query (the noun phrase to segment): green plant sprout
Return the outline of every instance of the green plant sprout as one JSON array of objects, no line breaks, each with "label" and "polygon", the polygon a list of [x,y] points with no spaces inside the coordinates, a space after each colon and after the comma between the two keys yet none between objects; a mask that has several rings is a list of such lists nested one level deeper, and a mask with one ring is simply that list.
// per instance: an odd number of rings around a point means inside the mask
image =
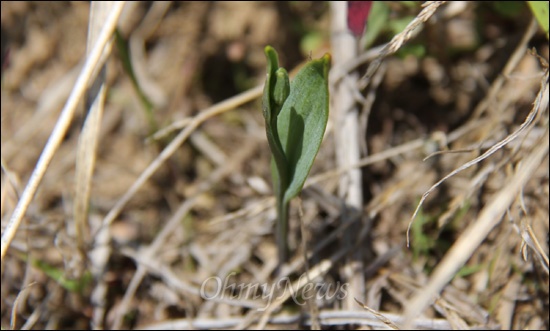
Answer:
[{"label": "green plant sprout", "polygon": [[300,70],[291,83],[287,71],[283,68],[278,66],[278,55],[274,48],[266,45],[265,52],[267,59],[267,75],[263,93],[262,104],[263,115],[265,119],[267,140],[272,154],[271,168],[274,191],[276,197],[277,219],[276,237],[278,249],[279,264],[287,262],[288,248],[287,239],[289,208],[290,200],[300,193],[321,144],[328,120],[329,104],[328,77],[331,58],[329,54],[325,54],[322,58],[310,61]]}]

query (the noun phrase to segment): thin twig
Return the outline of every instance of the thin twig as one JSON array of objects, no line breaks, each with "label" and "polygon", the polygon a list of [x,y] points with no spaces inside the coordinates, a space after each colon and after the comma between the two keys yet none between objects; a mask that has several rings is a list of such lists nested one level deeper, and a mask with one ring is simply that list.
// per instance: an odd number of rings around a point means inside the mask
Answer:
[{"label": "thin twig", "polygon": [[[361,156],[360,151],[361,147],[359,141],[366,133],[360,132],[359,119],[359,110],[356,102],[357,98],[363,98],[357,90],[358,73],[350,73],[337,83],[331,86],[331,104],[335,126],[336,161],[339,167],[347,167],[358,162]],[[331,2],[332,16],[332,37],[333,61],[335,66],[350,61],[356,57],[358,45],[357,40],[354,36],[348,33],[340,33],[347,30],[347,2]],[[342,200],[341,213],[343,222],[352,222],[353,214],[357,213],[363,207],[362,174],[359,168],[354,168],[340,175],[338,191],[338,195]],[[364,275],[358,271],[363,269],[362,260],[362,249],[357,249],[346,258],[347,262],[343,263],[341,272],[344,278],[349,282],[350,291],[361,297],[364,292]],[[351,246],[355,239],[355,231],[349,229],[342,239],[343,246]],[[345,309],[357,309],[357,306],[351,297],[347,297],[343,303]]]},{"label": "thin twig", "polygon": [[[243,322],[244,318],[240,316],[238,317],[214,318],[178,319],[147,325],[139,328],[143,330],[175,330],[186,329],[191,327],[197,329],[221,329],[234,328]],[[378,317],[367,311],[326,310],[319,311],[319,318],[323,326],[340,326],[344,325],[355,324],[377,328],[383,328],[388,326],[385,323],[380,321]],[[272,325],[282,325],[294,324],[300,322],[307,326],[312,325],[311,316],[304,316],[301,313],[289,314],[280,315],[271,317],[268,322]],[[451,330],[451,325],[447,320],[443,319],[415,318],[413,328],[437,330]],[[401,316],[387,312],[379,312],[392,323],[399,323]]]},{"label": "thin twig", "polygon": [[412,38],[414,32],[419,27],[430,18],[431,18],[438,8],[447,1],[427,1],[421,6],[424,7],[420,13],[411,21],[403,31],[393,37],[391,41],[383,47],[379,54],[370,64],[365,75],[360,79],[360,86],[365,86],[366,83],[378,68],[384,58],[400,49],[403,44]]}]

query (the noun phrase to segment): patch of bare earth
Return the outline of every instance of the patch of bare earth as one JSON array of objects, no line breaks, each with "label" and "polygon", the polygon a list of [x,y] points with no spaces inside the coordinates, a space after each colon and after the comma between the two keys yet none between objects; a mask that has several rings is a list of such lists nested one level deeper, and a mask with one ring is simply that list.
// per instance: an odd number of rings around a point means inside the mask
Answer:
[{"label": "patch of bare earth", "polygon": [[[334,103],[325,139],[300,198],[292,202],[289,237],[293,259],[277,272],[274,199],[271,187],[270,158],[259,102],[265,73],[264,46],[273,45],[290,73],[308,59],[309,50],[300,49],[304,36],[314,31],[322,39],[311,55],[315,58],[330,50],[330,38],[348,32],[331,30],[332,6],[318,2],[129,2],[119,19],[119,32],[129,47],[137,82],[152,105],[152,117],[122,62],[121,48],[115,46],[106,64],[105,83],[108,89],[99,131],[85,232],[79,241],[74,217],[77,148],[85,118],[84,101],[80,104],[2,260],[1,323],[2,329],[146,328],[151,329],[291,328],[370,329],[407,326],[420,329],[549,329],[548,243],[549,223],[548,43],[526,7],[511,19],[494,12],[490,4],[430,2],[413,10],[391,1],[392,15],[415,14],[419,28],[384,40],[349,63],[334,63],[331,73],[331,92],[339,84],[348,84],[358,113],[358,136],[348,136],[358,144],[361,182],[354,182],[363,195],[361,208],[349,208],[339,189],[351,169],[338,169],[336,158],[342,142],[335,139],[338,112],[349,111]],[[86,2],[2,2],[1,187],[2,243],[12,215],[84,63],[90,5]],[[426,49],[422,57],[405,52],[404,46],[421,45]]]}]

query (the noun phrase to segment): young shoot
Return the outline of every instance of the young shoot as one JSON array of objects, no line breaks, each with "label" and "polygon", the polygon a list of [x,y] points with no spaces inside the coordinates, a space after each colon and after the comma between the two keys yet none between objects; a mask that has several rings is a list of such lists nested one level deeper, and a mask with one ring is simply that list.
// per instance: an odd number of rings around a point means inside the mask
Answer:
[{"label": "young shoot", "polygon": [[325,54],[322,58],[309,61],[298,73],[291,83],[287,71],[283,68],[278,66],[278,54],[271,46],[266,46],[265,51],[267,59],[267,74],[262,101],[262,109],[265,120],[267,140],[272,154],[271,170],[272,174],[274,191],[276,196],[277,220],[276,238],[278,249],[279,264],[287,262],[288,254],[287,234],[290,200],[300,193],[320,147],[328,119],[329,105],[328,76],[331,58],[329,54]]}]

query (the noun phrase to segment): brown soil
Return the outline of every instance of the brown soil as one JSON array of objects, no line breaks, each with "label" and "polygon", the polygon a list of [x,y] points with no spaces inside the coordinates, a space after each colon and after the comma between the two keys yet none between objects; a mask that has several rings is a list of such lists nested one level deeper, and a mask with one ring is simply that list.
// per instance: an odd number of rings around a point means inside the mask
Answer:
[{"label": "brown soil", "polygon": [[[350,211],[337,189],[344,174],[337,172],[334,113],[341,110],[333,106],[326,136],[301,196],[292,203],[289,237],[293,259],[278,277],[274,234],[275,214],[267,145],[259,95],[235,106],[223,103],[229,98],[262,85],[265,74],[264,46],[277,48],[282,64],[291,72],[309,59],[330,51],[331,7],[325,2],[134,2],[119,22],[121,36],[143,52],[132,53],[140,87],[153,104],[151,117],[123,65],[120,47],[115,46],[106,66],[107,93],[95,161],[84,244],[76,240],[74,214],[77,148],[85,118],[84,101],[80,105],[2,261],[2,328],[60,329],[89,328],[287,328],[360,329],[400,325],[400,318],[443,270],[454,249],[460,249],[466,260],[411,325],[417,328],[549,329],[548,243],[549,238],[548,79],[548,41],[540,30],[525,38],[532,16],[524,2],[508,17],[491,3],[467,2],[464,7],[440,6],[418,34],[407,40],[397,53],[387,55],[376,73],[382,81],[355,90],[370,101],[359,105],[361,157],[369,164],[361,166],[363,209]],[[2,226],[3,233],[68,97],[85,58],[89,12],[89,2],[1,2],[2,84],[1,94]],[[129,199],[107,228],[100,226],[114,206],[183,129],[193,132]],[[468,229],[486,221],[487,214],[493,223],[480,244],[458,246]],[[447,174],[488,152],[487,156],[442,182],[427,196],[409,232],[408,225],[424,193]],[[420,13],[421,8],[390,2],[392,20]],[[289,286],[304,280],[307,273],[312,288],[290,293]],[[365,74],[372,58],[345,75]],[[530,162],[536,162],[522,183],[513,186]],[[221,110],[201,119],[209,107],[222,103]],[[392,34],[380,36],[374,45],[387,44]],[[424,48],[424,56],[413,55],[411,46]],[[511,199],[498,214],[497,200]],[[150,134],[168,128],[168,132],[155,139]],[[105,235],[106,245],[100,247],[100,237]]]}]

